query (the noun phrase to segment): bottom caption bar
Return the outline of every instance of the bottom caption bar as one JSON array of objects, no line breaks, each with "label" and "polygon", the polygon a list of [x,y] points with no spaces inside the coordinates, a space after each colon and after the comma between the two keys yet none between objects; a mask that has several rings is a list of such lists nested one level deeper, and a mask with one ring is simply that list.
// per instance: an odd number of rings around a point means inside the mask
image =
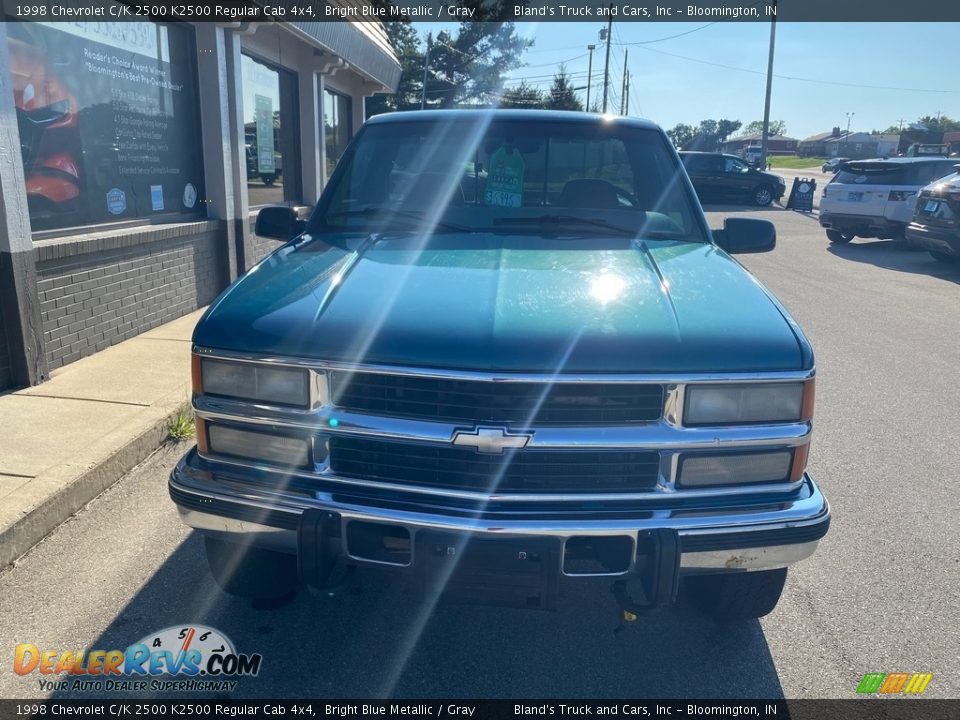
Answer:
[{"label": "bottom caption bar", "polygon": [[742,700],[698,700],[536,701],[487,700],[429,701],[386,701],[248,700],[189,701],[112,699],[44,700],[0,700],[0,720],[63,717],[147,718],[198,717],[223,718],[348,718],[352,716],[367,718],[440,718],[480,720],[549,717],[555,720],[604,717],[631,718],[754,718],[784,720],[868,720],[875,718],[886,720],[953,720],[960,716],[960,700]]}]

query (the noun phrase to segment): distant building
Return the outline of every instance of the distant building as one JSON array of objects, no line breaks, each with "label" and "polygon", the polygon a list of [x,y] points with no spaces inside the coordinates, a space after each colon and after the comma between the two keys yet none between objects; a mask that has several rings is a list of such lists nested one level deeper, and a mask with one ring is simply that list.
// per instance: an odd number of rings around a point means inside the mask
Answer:
[{"label": "distant building", "polygon": [[899,148],[900,138],[900,134],[880,134],[875,136],[877,143],[877,155],[882,157],[885,156],[893,156],[897,154]]},{"label": "distant building", "polygon": [[827,156],[826,142],[840,137],[842,133],[840,127],[834,127],[830,132],[823,132],[806,138],[798,143],[797,154],[803,157],[822,157]]},{"label": "distant building", "polygon": [[[722,144],[722,152],[740,155],[746,147],[755,145],[759,147],[762,143],[762,135],[755,134],[733,137]],[[780,155],[793,154],[797,152],[798,140],[783,135],[770,135],[768,139],[768,154]]]},{"label": "distant building", "polygon": [[887,134],[856,132],[841,132],[837,137],[830,137],[823,141],[823,156],[830,157],[841,157],[855,159],[862,159],[892,156],[898,154],[901,136],[894,134]]}]

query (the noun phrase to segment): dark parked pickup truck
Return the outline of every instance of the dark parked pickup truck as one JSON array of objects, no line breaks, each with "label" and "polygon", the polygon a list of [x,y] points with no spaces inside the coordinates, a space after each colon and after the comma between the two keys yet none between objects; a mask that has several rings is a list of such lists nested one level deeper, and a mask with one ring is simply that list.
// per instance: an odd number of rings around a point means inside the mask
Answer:
[{"label": "dark parked pickup truck", "polygon": [[607,576],[616,600],[627,614],[670,602],[684,592],[720,619],[759,617],[773,610],[790,565],[811,555],[830,524],[828,503],[806,470],[814,402],[814,358],[809,342],[784,308],[730,254],[774,249],[775,227],[763,220],[728,218],[722,230],[710,230],[677,154],[661,129],[649,123],[578,113],[460,110],[387,114],[367,122],[344,155],[309,220],[302,222],[285,206],[260,210],[256,233],[289,241],[224,292],[200,320],[193,338],[193,401],[197,417],[197,443],[172,472],[169,489],[185,523],[204,532],[210,571],[225,591],[248,596],[288,595],[301,583],[320,588],[337,581],[349,566],[376,566],[419,575],[425,592],[511,606],[551,608],[568,584]]}]

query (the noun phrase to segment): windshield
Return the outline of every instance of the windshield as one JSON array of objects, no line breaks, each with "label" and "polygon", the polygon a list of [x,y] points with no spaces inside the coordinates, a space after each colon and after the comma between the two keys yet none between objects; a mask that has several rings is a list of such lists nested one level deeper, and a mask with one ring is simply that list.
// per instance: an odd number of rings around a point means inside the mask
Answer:
[{"label": "windshield", "polygon": [[356,229],[401,230],[411,225],[436,231],[485,231],[542,233],[548,227],[572,234],[599,233],[605,228],[643,236],[707,242],[699,210],[688,194],[679,165],[659,133],[646,129],[613,124],[515,121],[492,121],[481,114],[467,119],[399,122],[367,126],[351,149],[312,221],[312,229]]}]

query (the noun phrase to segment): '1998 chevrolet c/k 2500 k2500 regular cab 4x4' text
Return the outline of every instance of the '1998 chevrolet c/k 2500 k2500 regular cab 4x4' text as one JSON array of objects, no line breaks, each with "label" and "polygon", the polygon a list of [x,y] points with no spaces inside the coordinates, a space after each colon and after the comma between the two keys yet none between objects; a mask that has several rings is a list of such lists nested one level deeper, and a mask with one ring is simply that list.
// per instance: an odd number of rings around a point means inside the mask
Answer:
[{"label": "'1998 chevrolet c/k 2500 k2500 regular cab 4x4' text", "polygon": [[204,532],[211,573],[227,592],[252,596],[289,594],[300,581],[321,588],[348,566],[380,566],[423,575],[426,591],[515,606],[552,608],[565,584],[607,575],[618,603],[628,612],[672,602],[682,592],[723,620],[762,616],[777,604],[789,565],[811,555],[830,524],[828,504],[806,469],[814,401],[814,357],[808,341],[783,307],[729,254],[772,250],[776,231],[766,220],[730,219],[712,233],[676,153],[661,129],[647,122],[579,113],[465,111],[396,113],[368,121],[344,155],[307,222],[283,206],[260,210],[256,233],[288,241],[214,301],[194,331],[193,396],[198,443],[173,470],[169,491],[185,523]]}]

